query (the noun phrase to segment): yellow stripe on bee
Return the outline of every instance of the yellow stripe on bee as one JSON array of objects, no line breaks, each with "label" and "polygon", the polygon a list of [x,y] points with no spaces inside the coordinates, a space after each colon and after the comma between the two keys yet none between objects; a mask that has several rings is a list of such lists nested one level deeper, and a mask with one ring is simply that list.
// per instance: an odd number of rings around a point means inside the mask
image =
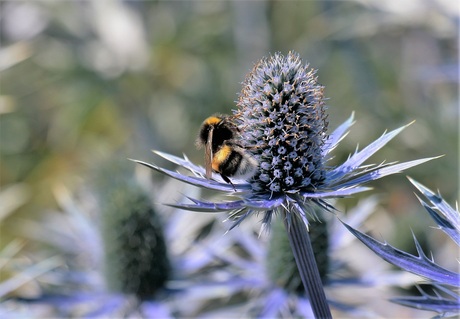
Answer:
[{"label": "yellow stripe on bee", "polygon": [[214,116],[210,116],[212,117],[208,117],[205,121],[206,124],[211,125],[215,125],[222,121],[222,119],[218,117]]},{"label": "yellow stripe on bee", "polygon": [[230,146],[226,145],[214,154],[212,161],[212,169],[218,172],[220,171],[219,168],[220,164],[221,164],[226,161],[226,160],[230,155],[232,153],[232,149]]}]

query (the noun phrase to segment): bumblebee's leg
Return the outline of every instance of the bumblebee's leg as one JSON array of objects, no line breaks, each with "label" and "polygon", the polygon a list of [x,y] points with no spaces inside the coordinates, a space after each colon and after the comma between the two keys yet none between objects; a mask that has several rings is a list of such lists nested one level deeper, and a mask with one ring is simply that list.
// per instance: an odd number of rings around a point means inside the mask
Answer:
[{"label": "bumblebee's leg", "polygon": [[236,192],[236,189],[234,185],[228,177],[222,174],[220,174],[224,181],[228,183],[229,184],[231,184],[235,192]]}]

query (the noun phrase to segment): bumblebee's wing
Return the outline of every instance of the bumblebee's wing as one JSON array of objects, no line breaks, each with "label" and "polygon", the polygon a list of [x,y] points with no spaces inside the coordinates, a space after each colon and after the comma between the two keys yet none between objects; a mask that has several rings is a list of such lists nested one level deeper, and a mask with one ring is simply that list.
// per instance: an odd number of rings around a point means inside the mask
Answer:
[{"label": "bumblebee's wing", "polygon": [[205,162],[206,178],[209,179],[212,177],[212,156],[213,158],[212,150],[213,130],[211,127],[208,134],[208,138],[205,147]]}]

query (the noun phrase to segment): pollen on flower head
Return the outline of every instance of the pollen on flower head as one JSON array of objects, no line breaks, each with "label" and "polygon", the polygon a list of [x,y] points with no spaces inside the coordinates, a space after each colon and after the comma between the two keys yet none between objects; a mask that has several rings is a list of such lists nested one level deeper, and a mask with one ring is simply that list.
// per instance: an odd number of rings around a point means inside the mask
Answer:
[{"label": "pollen on flower head", "polygon": [[322,148],[326,139],[327,121],[323,92],[324,87],[317,83],[316,71],[312,69],[308,70],[308,65],[304,66],[297,53],[290,52],[286,57],[278,53],[273,56],[260,60],[246,78],[237,104],[238,108],[235,112],[237,125],[244,128],[241,135],[242,143],[259,163],[259,170],[251,180],[253,190],[260,192],[291,192],[316,187],[324,181],[324,159],[322,155]]}]

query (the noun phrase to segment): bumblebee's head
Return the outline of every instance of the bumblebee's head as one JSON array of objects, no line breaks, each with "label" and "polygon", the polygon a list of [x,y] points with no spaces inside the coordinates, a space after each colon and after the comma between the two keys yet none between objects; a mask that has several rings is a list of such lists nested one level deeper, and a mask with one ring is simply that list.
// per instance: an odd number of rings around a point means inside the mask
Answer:
[{"label": "bumblebee's head", "polygon": [[234,139],[235,135],[238,130],[234,124],[230,122],[227,116],[219,115],[213,115],[204,120],[201,126],[198,138],[196,142],[197,146],[200,147],[207,144],[209,139],[209,135],[212,130],[212,139],[211,143],[213,148],[217,148],[222,145],[224,141]]}]

